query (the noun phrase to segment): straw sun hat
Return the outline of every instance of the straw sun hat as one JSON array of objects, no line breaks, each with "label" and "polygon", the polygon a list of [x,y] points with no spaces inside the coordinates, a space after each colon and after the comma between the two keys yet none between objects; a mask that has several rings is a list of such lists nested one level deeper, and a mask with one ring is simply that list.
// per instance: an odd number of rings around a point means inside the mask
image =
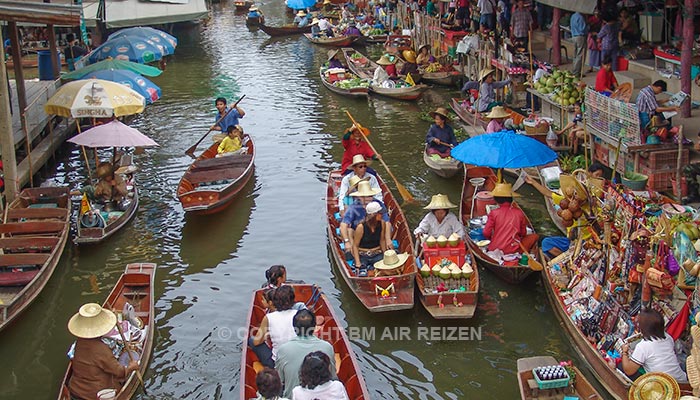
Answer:
[{"label": "straw sun hat", "polygon": [[411,63],[415,63],[416,61],[416,54],[414,51],[410,50],[404,50],[402,53],[403,58],[408,62]]},{"label": "straw sun hat", "polygon": [[352,162],[349,166],[348,169],[352,169],[355,165],[363,163],[369,165],[371,164],[371,160],[366,160],[364,156],[361,154],[357,154],[352,157]]},{"label": "straw sun hat", "polygon": [[397,61],[394,59],[393,61],[389,59],[389,58],[386,54],[384,55],[383,55],[375,62],[379,65],[380,65],[384,66],[393,64]]},{"label": "straw sun hat", "polygon": [[117,320],[115,314],[110,311],[103,308],[98,304],[94,303],[87,303],[80,307],[79,312],[72,316],[68,323],[68,330],[75,336],[80,338],[89,339],[101,337],[109,332],[115,327]]},{"label": "straw sun hat", "polygon": [[303,17],[307,15],[305,11],[303,10],[299,10],[297,14],[296,15],[296,16]]},{"label": "straw sun hat", "polygon": [[429,114],[430,116],[434,118],[436,114],[441,116],[448,120],[450,119],[449,114],[449,113],[446,108],[442,107],[438,107],[435,111],[431,111]]},{"label": "straw sun hat", "polygon": [[[350,196],[355,197],[365,197],[377,195],[382,191],[378,188],[372,188],[368,180],[361,180],[357,185],[358,190],[350,194]],[[374,203],[378,205],[380,203],[373,202],[369,204]],[[381,205],[380,208],[381,210]]]},{"label": "straw sun hat", "polygon": [[375,269],[380,270],[393,270],[400,267],[405,263],[409,256],[408,253],[397,254],[395,250],[386,250],[384,253],[383,259],[379,261],[374,264]]},{"label": "straw sun hat", "polygon": [[587,193],[584,187],[581,182],[577,180],[574,176],[569,174],[563,173],[559,175],[560,185],[561,192],[565,194],[567,192],[567,188],[572,187],[574,190],[575,196],[580,200],[586,200],[588,197]]},{"label": "straw sun hat", "polygon": [[329,50],[327,54],[328,54],[328,61],[329,61],[339,53],[339,50],[337,49],[332,49],[334,50]]},{"label": "straw sun hat", "polygon": [[432,196],[430,203],[423,208],[429,210],[448,209],[455,208],[458,206],[452,203],[451,203],[447,195],[439,194]]},{"label": "straw sun hat", "polygon": [[382,207],[380,203],[376,201],[371,201],[373,202],[368,203],[365,208],[367,216],[368,215],[370,215],[377,214],[382,211]]},{"label": "straw sun hat", "polygon": [[495,69],[490,68],[486,68],[481,71],[479,79],[479,82],[483,81],[485,78],[494,72],[495,72]]},{"label": "straw sun hat", "polygon": [[520,195],[514,192],[513,192],[511,183],[497,183],[495,187],[491,192],[491,195],[495,197],[520,197]]},{"label": "straw sun hat", "polygon": [[365,176],[364,178],[359,178],[358,176],[354,175],[353,176],[349,178],[349,185],[348,192],[352,191],[360,182],[365,181],[369,181],[369,176]]},{"label": "straw sun hat", "polygon": [[667,374],[662,372],[649,372],[636,379],[629,393],[628,400],[649,400],[653,399],[666,400],[680,400],[680,389],[678,384],[674,378]]},{"label": "straw sun hat", "polygon": [[494,106],[488,115],[484,116],[487,118],[493,119],[502,118],[506,118],[510,117],[510,113],[509,113],[501,106]]}]

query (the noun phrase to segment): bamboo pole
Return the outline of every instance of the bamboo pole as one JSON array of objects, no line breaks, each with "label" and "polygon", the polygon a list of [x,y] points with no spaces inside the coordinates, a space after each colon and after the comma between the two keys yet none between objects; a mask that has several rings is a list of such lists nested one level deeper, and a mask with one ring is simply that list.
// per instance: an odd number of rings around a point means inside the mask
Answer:
[{"label": "bamboo pole", "polygon": [[681,182],[682,176],[682,170],[683,166],[682,161],[683,139],[684,139],[683,132],[683,125],[680,125],[679,130],[677,135],[678,145],[677,160],[676,183],[676,188],[675,193],[679,201],[682,205],[682,186]]}]

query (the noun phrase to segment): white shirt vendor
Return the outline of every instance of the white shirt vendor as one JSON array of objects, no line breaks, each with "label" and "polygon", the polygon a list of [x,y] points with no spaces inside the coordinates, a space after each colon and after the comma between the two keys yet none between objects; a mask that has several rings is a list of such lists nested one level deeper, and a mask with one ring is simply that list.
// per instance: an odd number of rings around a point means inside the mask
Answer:
[{"label": "white shirt vendor", "polygon": [[664,372],[670,375],[679,382],[688,382],[686,374],[680,367],[674,348],[674,342],[672,337],[667,334],[664,339],[641,340],[635,347],[630,359],[644,368],[646,372]]},{"label": "white shirt vendor", "polygon": [[465,234],[464,227],[458,219],[453,213],[448,213],[440,224],[433,212],[429,212],[421,221],[418,227],[414,231],[414,235],[423,234],[429,234],[436,237],[442,235],[448,237],[453,233],[455,233],[463,239]]}]

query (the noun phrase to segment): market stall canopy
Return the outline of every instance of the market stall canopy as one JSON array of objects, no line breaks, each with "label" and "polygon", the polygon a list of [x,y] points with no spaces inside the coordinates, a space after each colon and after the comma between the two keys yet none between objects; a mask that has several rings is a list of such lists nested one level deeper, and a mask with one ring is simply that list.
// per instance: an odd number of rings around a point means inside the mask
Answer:
[{"label": "market stall canopy", "polygon": [[15,22],[28,22],[46,24],[74,26],[80,25],[80,6],[69,4],[52,4],[40,1],[25,1],[0,1],[0,21]]},{"label": "market stall canopy", "polygon": [[165,55],[173,54],[177,44],[177,39],[173,36],[161,30],[150,27],[134,27],[122,29],[110,35],[108,39],[110,39],[125,36],[139,37],[150,40],[158,45],[163,46],[165,50]]},{"label": "market stall canopy", "polygon": [[296,10],[303,10],[307,8],[311,7],[316,4],[316,0],[286,0],[286,5],[290,8]]},{"label": "market stall canopy", "polygon": [[545,165],[557,159],[557,153],[552,150],[544,144],[523,134],[517,134],[512,131],[501,131],[495,133],[483,134],[469,139],[461,143],[451,151],[452,157],[466,164],[496,168],[524,168]]},{"label": "market stall canopy", "polygon": [[574,12],[579,12],[585,14],[593,14],[595,9],[597,5],[597,0],[538,0],[538,2],[547,5],[564,10]]},{"label": "market stall canopy", "polygon": [[80,79],[92,72],[104,70],[128,70],[145,76],[154,77],[158,76],[163,72],[156,67],[137,63],[129,61],[113,59],[109,58],[87,66],[61,76],[62,80],[71,80]]},{"label": "market stall canopy", "polygon": [[129,0],[118,1],[108,0],[106,1],[84,1],[84,13],[87,26],[93,27],[102,19],[98,17],[104,8],[104,22],[107,28],[120,28],[143,25],[157,25],[180,22],[194,21],[207,16],[209,12],[206,0],[171,0],[167,2],[159,1]]},{"label": "market stall canopy", "polygon": [[44,107],[46,113],[65,117],[82,118],[86,117],[101,118],[129,115],[140,113],[145,109],[145,98],[132,89],[118,83],[97,79],[88,79],[73,81],[62,85],[59,89],[47,102]]},{"label": "market stall canopy", "polygon": [[117,120],[91,128],[69,139],[69,142],[79,145],[93,148],[108,147],[150,147],[159,146],[157,143],[136,129],[129,126]]}]

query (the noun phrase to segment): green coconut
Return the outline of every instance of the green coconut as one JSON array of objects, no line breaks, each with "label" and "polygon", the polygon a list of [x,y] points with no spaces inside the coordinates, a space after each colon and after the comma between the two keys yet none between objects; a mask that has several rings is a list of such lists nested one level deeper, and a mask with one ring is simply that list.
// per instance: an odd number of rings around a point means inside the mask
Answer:
[{"label": "green coconut", "polygon": [[450,279],[452,274],[451,273],[450,269],[446,266],[440,270],[439,275],[441,279],[446,279],[444,280]]},{"label": "green coconut", "polygon": [[428,237],[425,242],[428,247],[431,248],[436,247],[437,245],[437,241],[435,237],[431,235],[431,236]]},{"label": "green coconut", "polygon": [[427,277],[430,276],[431,272],[431,269],[429,265],[426,264],[421,267],[420,272],[423,277]]},{"label": "green coconut", "polygon": [[452,279],[460,279],[462,275],[461,271],[458,266],[457,268],[453,269],[451,269],[451,275]]},{"label": "green coconut", "polygon": [[439,247],[446,247],[447,245],[448,240],[447,239],[444,235],[440,235],[437,239],[437,243]]},{"label": "green coconut", "polygon": [[442,268],[440,265],[441,264],[435,264],[431,269],[434,276],[439,276]]},{"label": "green coconut", "polygon": [[460,238],[460,236],[455,233],[452,233],[448,239],[448,242],[449,246],[454,247],[455,247],[459,244]]},{"label": "green coconut", "polygon": [[462,276],[467,279],[469,279],[473,273],[473,268],[467,263],[466,263],[462,266],[461,270]]}]

